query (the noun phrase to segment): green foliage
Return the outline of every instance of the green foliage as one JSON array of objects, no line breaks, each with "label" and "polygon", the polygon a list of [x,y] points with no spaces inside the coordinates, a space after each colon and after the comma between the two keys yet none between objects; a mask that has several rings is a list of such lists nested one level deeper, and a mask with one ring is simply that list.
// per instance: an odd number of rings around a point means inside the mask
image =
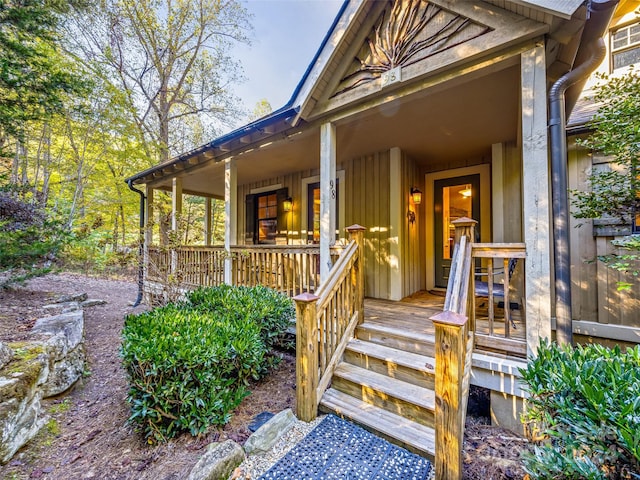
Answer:
[{"label": "green foliage", "polygon": [[[589,189],[585,191],[573,191],[572,203],[575,218],[598,219],[602,218],[624,225],[631,225],[640,211],[640,122],[640,76],[632,68],[626,76],[600,76],[602,83],[597,86],[594,99],[600,106],[590,125],[594,130],[592,135],[580,144],[598,153],[611,157],[611,168],[594,168],[588,179]],[[640,270],[640,251],[637,241],[625,243],[623,254],[599,257],[599,259],[616,270],[633,274],[637,276]]]},{"label": "green foliage", "polygon": [[530,395],[525,421],[539,430],[544,440],[535,449],[533,453],[524,455],[525,469],[533,479],[638,479],[640,471],[640,346],[621,352],[620,348],[609,349],[600,345],[576,346],[559,346],[542,342],[538,350],[538,357],[530,362],[526,370],[521,370]]},{"label": "green foliage", "polygon": [[74,61],[62,53],[58,43],[60,36],[58,29],[63,14],[67,12],[71,6],[83,6],[81,1],[35,0],[16,0],[0,4],[0,131],[14,135],[20,135],[25,121],[41,118],[52,113],[61,111],[68,96],[86,93],[87,82],[76,72],[77,68]]},{"label": "green foliage", "polygon": [[28,278],[31,274],[46,273],[48,265],[55,259],[58,252],[69,239],[69,235],[60,222],[50,216],[34,201],[28,199],[24,192],[11,186],[5,186],[0,192],[0,271],[15,271],[2,285],[11,283],[23,277]]},{"label": "green foliage", "polygon": [[[165,440],[187,430],[194,436],[203,432],[211,425],[222,425],[228,421],[232,411],[248,393],[246,387],[251,379],[258,379],[265,375],[278,359],[271,351],[272,339],[283,333],[277,326],[288,324],[291,312],[291,301],[261,288],[225,287],[202,289],[189,295],[187,301],[158,308],[152,311],[126,318],[123,332],[122,355],[130,386],[128,399],[131,406],[130,421],[138,426],[150,442]],[[266,332],[267,327],[277,330]],[[274,302],[270,308],[267,302]]]},{"label": "green foliage", "polygon": [[279,346],[282,340],[283,334],[295,318],[295,308],[290,298],[264,286],[246,287],[233,287],[226,284],[215,288],[200,288],[187,294],[188,303],[199,310],[207,312],[226,311],[231,315],[235,315],[238,321],[257,321],[259,326],[262,340],[268,349]]}]

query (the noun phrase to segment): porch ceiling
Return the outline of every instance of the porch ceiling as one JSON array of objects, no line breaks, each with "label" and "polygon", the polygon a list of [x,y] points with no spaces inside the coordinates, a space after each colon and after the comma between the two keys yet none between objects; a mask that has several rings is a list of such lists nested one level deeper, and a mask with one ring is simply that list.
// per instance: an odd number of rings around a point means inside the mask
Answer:
[{"label": "porch ceiling", "polygon": [[[518,126],[520,69],[519,63],[504,65],[477,78],[457,79],[454,86],[425,91],[396,99],[347,117],[337,122],[337,162],[398,146],[427,170],[445,169],[449,162],[473,161],[490,155],[492,143],[517,140]],[[287,131],[236,156],[238,179],[238,185],[276,178],[287,173],[319,168],[320,139],[318,123]],[[207,194],[213,196],[224,196],[224,162],[209,161],[176,174],[182,176],[184,192]],[[154,188],[170,188],[170,178],[163,178],[153,184]]]}]

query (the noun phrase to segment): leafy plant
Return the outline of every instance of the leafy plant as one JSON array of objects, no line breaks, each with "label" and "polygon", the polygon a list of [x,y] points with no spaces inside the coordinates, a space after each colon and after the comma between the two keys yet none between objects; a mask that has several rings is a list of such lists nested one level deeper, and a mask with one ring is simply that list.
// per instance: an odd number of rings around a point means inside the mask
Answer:
[{"label": "leafy plant", "polygon": [[[291,300],[279,297],[260,287],[253,289],[226,286],[198,290],[189,295],[187,301],[167,305],[139,315],[126,317],[123,332],[122,355],[130,386],[128,398],[131,408],[130,420],[140,428],[150,442],[165,440],[185,431],[195,435],[203,432],[211,425],[221,425],[227,423],[232,411],[248,393],[246,387],[251,379],[257,380],[266,374],[279,358],[271,352],[271,339],[282,333],[278,326],[288,324]],[[275,329],[273,333],[266,334],[267,327]]]},{"label": "leafy plant", "polygon": [[611,349],[599,345],[577,346],[560,346],[545,342],[540,345],[537,358],[531,361],[526,370],[522,370],[523,379],[531,396],[525,419],[538,433],[539,444],[531,454],[524,454],[525,469],[533,479],[640,479],[640,346],[622,352],[619,347]]},{"label": "leafy plant", "polygon": [[[640,76],[632,67],[628,74],[621,76],[600,76],[601,83],[596,86],[594,99],[600,106],[590,125],[593,129],[593,134],[578,143],[602,155],[610,156],[609,168],[594,168],[587,180],[589,188],[583,191],[577,190],[572,191],[572,203],[575,217],[589,219],[606,219],[613,224],[631,225],[638,220],[636,216],[640,213]],[[599,257],[599,260],[616,270],[636,276],[640,275],[640,246],[637,237],[631,236],[619,240],[615,245],[621,249],[621,253]],[[621,282],[618,287],[628,290],[632,284]]]}]

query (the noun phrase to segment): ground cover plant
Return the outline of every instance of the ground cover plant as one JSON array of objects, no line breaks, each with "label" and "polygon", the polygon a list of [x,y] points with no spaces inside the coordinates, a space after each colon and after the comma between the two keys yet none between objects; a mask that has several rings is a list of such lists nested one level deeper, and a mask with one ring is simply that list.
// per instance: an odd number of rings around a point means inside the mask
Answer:
[{"label": "ground cover plant", "polygon": [[532,479],[579,479],[594,480],[617,479],[640,479],[640,345],[622,352],[618,346],[612,349],[596,344],[584,346],[561,346],[542,342],[537,356],[522,373],[530,395],[526,419],[540,441],[533,452],[524,456],[525,468]]},{"label": "ground cover plant", "polygon": [[226,286],[199,289],[188,294],[184,301],[167,305],[141,314],[126,317],[122,335],[122,355],[130,386],[128,397],[131,408],[130,421],[139,427],[149,442],[165,440],[185,431],[195,435],[202,433],[211,425],[224,425],[229,419],[232,411],[248,393],[246,387],[251,379],[261,379],[280,359],[272,348],[289,325],[295,313],[291,299],[263,287],[234,287]]}]

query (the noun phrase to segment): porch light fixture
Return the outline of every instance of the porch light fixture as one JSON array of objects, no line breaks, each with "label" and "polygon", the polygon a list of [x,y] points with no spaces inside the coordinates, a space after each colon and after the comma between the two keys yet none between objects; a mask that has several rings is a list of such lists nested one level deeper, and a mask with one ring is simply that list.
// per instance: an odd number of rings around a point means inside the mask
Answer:
[{"label": "porch light fixture", "polygon": [[411,197],[415,205],[419,205],[421,203],[422,199],[422,191],[415,187],[412,187],[410,193],[411,193]]},{"label": "porch light fixture", "polygon": [[472,189],[470,188],[466,188],[464,189],[459,191],[459,192],[463,197],[468,198],[472,196]]},{"label": "porch light fixture", "polygon": [[293,207],[293,202],[291,197],[287,197],[283,202],[283,211],[289,213],[287,212],[291,212]]}]

